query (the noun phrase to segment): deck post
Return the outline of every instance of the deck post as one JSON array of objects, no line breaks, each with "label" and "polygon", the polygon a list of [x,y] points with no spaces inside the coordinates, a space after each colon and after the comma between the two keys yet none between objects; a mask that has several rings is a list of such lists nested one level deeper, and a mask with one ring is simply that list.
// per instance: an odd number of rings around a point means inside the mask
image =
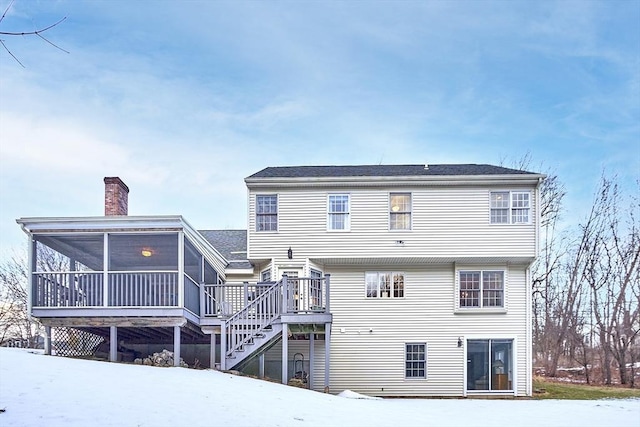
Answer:
[{"label": "deck post", "polygon": [[[32,235],[29,235],[28,244],[28,261],[29,265],[27,291],[27,313],[30,320],[32,319],[32,309],[33,305],[36,300],[38,293],[35,287],[37,282],[34,279],[34,274],[37,270],[37,245]],[[38,300],[37,303],[41,304],[44,302]]]},{"label": "deck post", "polygon": [[174,326],[174,367],[180,367],[180,362],[181,336],[181,327],[179,326]]},{"label": "deck post", "polygon": [[220,369],[221,371],[225,371],[227,369],[226,364],[226,350],[227,352],[226,346],[227,342],[226,333],[226,328],[225,321],[223,321],[221,325],[221,334],[220,357]]},{"label": "deck post", "polygon": [[[102,297],[103,299],[102,304],[105,308],[109,306],[109,277],[108,273],[109,269],[109,234],[104,232],[103,249],[103,287]],[[114,305],[118,305],[118,303],[114,301]]]},{"label": "deck post", "polygon": [[324,384],[324,392],[329,394],[329,383],[330,375],[329,377],[330,361],[330,352],[331,330],[331,323],[325,323],[325,361]]},{"label": "deck post", "polygon": [[308,379],[309,389],[313,390],[314,382],[314,376],[315,354],[315,334],[313,331],[309,333],[309,368]]},{"label": "deck post", "polygon": [[117,350],[118,345],[117,331],[117,327],[115,326],[110,326],[110,342],[109,361],[112,362],[117,362],[117,355],[118,357]]},{"label": "deck post", "polygon": [[210,343],[210,369],[215,369],[216,359],[216,335],[215,333],[211,333]]},{"label": "deck post", "polygon": [[263,351],[259,356],[259,378],[264,378],[265,376],[265,354]]},{"label": "deck post", "polygon": [[331,275],[329,274],[325,274],[324,277],[324,299],[325,297],[324,304],[324,312],[327,313],[331,313],[331,294],[330,290],[331,286],[330,287],[331,281]]},{"label": "deck post", "polygon": [[51,355],[52,353],[51,342],[52,344],[52,330],[51,326],[45,326],[44,331],[45,334],[44,339],[44,354],[47,355]]},{"label": "deck post", "polygon": [[[178,234],[178,296],[177,307],[185,307],[185,297],[184,292],[185,290],[184,281],[184,233],[182,230]],[[176,305],[174,303],[170,305]]]},{"label": "deck post", "polygon": [[288,324],[283,324],[282,337],[282,384],[288,384]]},{"label": "deck post", "polygon": [[282,278],[282,306],[281,313],[288,313],[288,280],[287,275],[283,275]]},{"label": "deck post", "polygon": [[244,282],[243,283],[244,302],[244,303],[243,307],[246,307],[249,303],[249,294],[248,287],[249,283],[246,281]]},{"label": "deck post", "polygon": [[205,261],[204,256],[200,256],[201,263],[200,270],[199,296],[199,314],[200,319],[205,317],[205,284],[206,282],[204,277],[205,275]]}]

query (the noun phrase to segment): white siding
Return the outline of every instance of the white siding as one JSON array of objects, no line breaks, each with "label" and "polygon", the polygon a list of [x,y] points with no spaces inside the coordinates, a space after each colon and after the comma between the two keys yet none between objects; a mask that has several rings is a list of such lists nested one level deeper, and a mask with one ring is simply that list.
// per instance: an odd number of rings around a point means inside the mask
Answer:
[{"label": "white siding", "polygon": [[[516,367],[517,394],[526,395],[526,382],[528,378],[525,349],[526,331],[525,292],[525,267],[510,267],[508,274],[509,307],[507,313],[493,314],[484,313],[456,314],[453,309],[456,296],[454,282],[455,268],[451,263],[447,265],[405,268],[405,297],[400,299],[374,299],[364,297],[364,271],[386,270],[385,266],[373,266],[365,269],[327,268],[332,275],[331,304],[334,317],[331,348],[331,392],[338,392],[348,389],[367,394],[385,396],[459,396],[464,394],[465,380],[464,376],[465,358],[464,349],[457,346],[458,338],[503,338],[514,339],[513,359]],[[404,379],[404,345],[412,342],[427,342],[427,379]],[[505,266],[486,266],[493,269]],[[392,270],[399,270],[397,265]]]},{"label": "white siding", "polygon": [[[532,223],[521,225],[498,225],[489,223],[489,188],[477,187],[436,187],[426,188],[361,189],[343,192],[351,195],[350,232],[327,231],[327,191],[306,189],[302,190],[286,189],[259,193],[278,193],[278,232],[255,232],[255,193],[251,193],[249,199],[249,220],[248,247],[250,259],[267,259],[284,255],[290,246],[294,252],[294,258],[310,258],[314,259],[348,257],[457,257],[461,258],[478,256],[511,257],[524,257],[533,258],[535,254],[535,199],[531,213]],[[411,192],[413,201],[412,221],[413,229],[409,231],[389,231],[389,195],[390,191]],[[509,187],[510,190],[531,190],[533,200],[535,195],[534,188]],[[398,239],[404,241],[402,245],[397,244]]]}]

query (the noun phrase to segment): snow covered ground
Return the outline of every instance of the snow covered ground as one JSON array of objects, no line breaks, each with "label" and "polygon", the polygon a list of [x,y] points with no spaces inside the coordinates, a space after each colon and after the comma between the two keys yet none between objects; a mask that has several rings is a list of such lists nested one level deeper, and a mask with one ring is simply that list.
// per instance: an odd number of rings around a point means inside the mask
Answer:
[{"label": "snow covered ground", "polygon": [[0,410],[0,426],[178,426],[289,426],[298,427],[321,426],[367,427],[380,426],[484,426],[507,425],[544,427],[555,426],[640,426],[640,400],[561,401],[547,400],[399,399],[359,399],[356,393],[346,393],[342,396],[328,395],[253,379],[216,372],[178,368],[162,368],[52,357],[20,349],[0,348]]}]

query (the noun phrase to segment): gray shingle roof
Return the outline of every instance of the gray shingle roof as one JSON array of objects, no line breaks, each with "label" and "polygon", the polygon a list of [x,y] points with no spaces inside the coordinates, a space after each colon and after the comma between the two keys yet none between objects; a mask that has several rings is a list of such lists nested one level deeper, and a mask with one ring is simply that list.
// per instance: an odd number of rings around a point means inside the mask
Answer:
[{"label": "gray shingle roof", "polygon": [[253,267],[247,260],[247,230],[199,230],[200,234],[229,261],[228,267],[242,269]]},{"label": "gray shingle roof", "polygon": [[422,165],[369,165],[347,166],[304,166],[282,167],[268,167],[248,177],[249,178],[312,178],[335,177],[382,177],[405,176],[456,176],[499,175],[532,174],[536,173],[485,164],[457,164],[429,165],[427,169]]}]

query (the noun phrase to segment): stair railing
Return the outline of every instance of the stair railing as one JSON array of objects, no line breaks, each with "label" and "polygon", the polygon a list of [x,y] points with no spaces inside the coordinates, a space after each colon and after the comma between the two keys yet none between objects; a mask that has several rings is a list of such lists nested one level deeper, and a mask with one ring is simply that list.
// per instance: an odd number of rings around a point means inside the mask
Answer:
[{"label": "stair railing", "polygon": [[244,346],[258,336],[280,316],[282,304],[282,293],[283,283],[280,281],[265,289],[262,293],[252,298],[245,307],[224,321],[222,325],[222,337],[226,339],[225,352],[225,357],[230,357],[235,352],[243,349]]}]

